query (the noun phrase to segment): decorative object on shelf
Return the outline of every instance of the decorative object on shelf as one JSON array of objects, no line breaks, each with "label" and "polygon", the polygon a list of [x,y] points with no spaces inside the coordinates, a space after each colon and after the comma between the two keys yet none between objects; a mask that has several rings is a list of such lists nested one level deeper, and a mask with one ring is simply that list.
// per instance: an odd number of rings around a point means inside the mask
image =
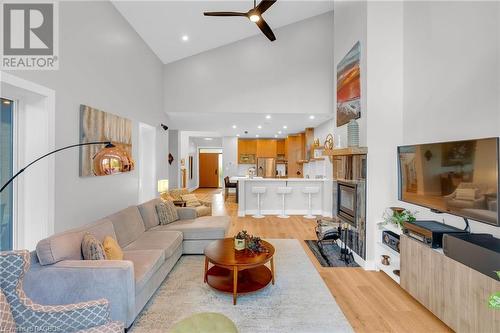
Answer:
[{"label": "decorative object on shelf", "polygon": [[174,158],[170,152],[168,156],[168,162],[170,166],[174,160]]},{"label": "decorative object on shelf", "polygon": [[394,270],[393,269],[393,273],[397,276],[399,277],[400,275],[400,270],[398,269]]},{"label": "decorative object on shelf", "polygon": [[324,147],[329,150],[333,150],[334,146],[334,138],[332,134],[328,134],[324,142]]},{"label": "decorative object on shelf", "polygon": [[390,256],[388,255],[381,255],[382,259],[381,258],[381,263],[386,266],[389,266],[390,264]]},{"label": "decorative object on shelf", "polygon": [[238,233],[234,238],[234,249],[238,251],[244,250],[246,246],[246,240],[248,237],[249,236],[246,230],[245,230],[238,232]]},{"label": "decorative object on shelf", "polygon": [[359,40],[339,63],[337,67],[337,127],[347,124],[352,119],[357,119],[361,117],[361,97],[360,70],[360,62],[361,48]]},{"label": "decorative object on shelf", "polygon": [[128,119],[84,105],[80,105],[80,144],[91,142],[100,141],[112,142],[116,149],[109,151],[99,150],[98,147],[83,145],[80,148],[80,177],[103,176],[124,172],[129,172],[134,170],[134,162],[132,158],[132,121]]},{"label": "decorative object on shelf", "polygon": [[61,148],[57,149],[42,156],[29,163],[29,164],[21,169],[4,184],[0,189],[0,193],[18,176],[22,173],[28,168],[40,160],[50,155],[57,153],[57,152],[71,148],[84,146],[91,145],[105,145],[105,147],[100,149],[103,150],[111,149],[113,150],[116,148],[111,142],[107,141],[103,142],[91,142],[76,144]]},{"label": "decorative object on shelf", "polygon": [[319,138],[315,138],[313,144],[313,148],[316,148],[320,146],[320,140]]},{"label": "decorative object on shelf", "polygon": [[393,207],[386,209],[383,215],[383,221],[379,223],[380,228],[387,224],[395,226],[402,230],[405,222],[412,222],[416,221],[416,217],[414,216],[418,213],[415,211],[410,211],[403,208],[396,207]]},{"label": "decorative object on shelf", "polygon": [[357,121],[355,119],[351,119],[348,124],[348,146],[351,147],[359,147],[359,125]]},{"label": "decorative object on shelf", "polygon": [[430,150],[426,150],[426,153],[425,151],[424,155],[427,161],[430,161],[433,156],[432,152]]}]

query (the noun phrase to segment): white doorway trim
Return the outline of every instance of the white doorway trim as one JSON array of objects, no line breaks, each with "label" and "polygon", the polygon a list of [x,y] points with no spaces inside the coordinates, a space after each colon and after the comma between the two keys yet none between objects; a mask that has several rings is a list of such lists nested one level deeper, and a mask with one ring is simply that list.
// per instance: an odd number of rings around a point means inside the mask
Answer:
[{"label": "white doorway trim", "polygon": [[[0,95],[13,99],[16,107],[16,116],[17,121],[16,130],[17,150],[14,165],[14,173],[36,158],[55,149],[55,91],[35,83],[28,81],[7,73],[0,71]],[[14,190],[14,230],[13,245],[14,249],[24,248],[30,250],[35,248],[37,241],[54,233],[55,209],[55,160],[53,154],[30,168],[13,182]]]}]

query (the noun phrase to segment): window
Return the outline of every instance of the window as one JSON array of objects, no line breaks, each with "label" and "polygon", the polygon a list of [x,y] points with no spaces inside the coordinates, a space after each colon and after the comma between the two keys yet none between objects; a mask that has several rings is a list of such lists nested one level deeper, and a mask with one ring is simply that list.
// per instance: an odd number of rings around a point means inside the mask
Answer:
[{"label": "window", "polygon": [[[2,98],[0,100],[1,107],[0,120],[0,186],[2,186],[13,176],[13,118],[13,101]],[[0,193],[0,251],[12,250],[13,246],[13,187],[10,185]]]}]

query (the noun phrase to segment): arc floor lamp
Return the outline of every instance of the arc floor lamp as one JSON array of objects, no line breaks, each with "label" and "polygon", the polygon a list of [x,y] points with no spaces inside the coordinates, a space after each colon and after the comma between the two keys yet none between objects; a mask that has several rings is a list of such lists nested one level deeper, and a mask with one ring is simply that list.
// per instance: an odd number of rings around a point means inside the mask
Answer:
[{"label": "arc floor lamp", "polygon": [[115,148],[115,144],[114,146],[110,141],[104,141],[100,142],[91,142],[76,144],[57,149],[42,156],[36,159],[21,169],[15,174],[1,187],[0,192],[0,193],[16,178],[28,168],[32,165],[41,160],[47,157],[60,151],[76,147],[91,145],[104,145],[106,146],[102,149],[110,149]]}]

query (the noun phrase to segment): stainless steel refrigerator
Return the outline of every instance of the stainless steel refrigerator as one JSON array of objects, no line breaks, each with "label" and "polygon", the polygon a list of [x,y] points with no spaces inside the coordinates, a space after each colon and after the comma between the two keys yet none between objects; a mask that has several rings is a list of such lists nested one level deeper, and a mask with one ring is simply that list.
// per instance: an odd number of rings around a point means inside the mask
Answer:
[{"label": "stainless steel refrigerator", "polygon": [[276,162],[275,158],[258,158],[257,161],[257,176],[263,177],[266,178],[275,178],[276,176]]}]

